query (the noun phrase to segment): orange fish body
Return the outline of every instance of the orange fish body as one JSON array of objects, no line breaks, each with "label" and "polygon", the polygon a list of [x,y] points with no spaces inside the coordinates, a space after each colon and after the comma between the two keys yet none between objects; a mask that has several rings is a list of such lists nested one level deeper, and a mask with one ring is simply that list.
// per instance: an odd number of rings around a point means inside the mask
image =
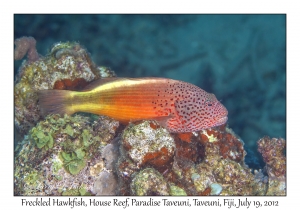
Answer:
[{"label": "orange fish body", "polygon": [[44,113],[72,114],[76,112],[86,112],[108,116],[125,123],[146,119],[153,119],[157,121],[171,132],[177,133],[180,132],[189,132],[196,131],[224,124],[227,120],[227,110],[216,98],[213,94],[208,93],[196,86],[185,82],[170,79],[160,78],[107,78],[98,80],[89,85],[84,91],[80,92],[64,90],[45,90],[39,91],[39,103],[41,108]]}]

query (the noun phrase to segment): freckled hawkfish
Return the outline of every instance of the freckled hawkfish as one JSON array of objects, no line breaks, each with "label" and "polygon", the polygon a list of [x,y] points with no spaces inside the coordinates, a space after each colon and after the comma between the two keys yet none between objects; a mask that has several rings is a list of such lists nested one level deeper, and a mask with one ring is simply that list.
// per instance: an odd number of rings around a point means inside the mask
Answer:
[{"label": "freckled hawkfish", "polygon": [[108,116],[124,123],[150,119],[156,120],[170,132],[175,133],[197,131],[224,124],[227,120],[227,110],[216,98],[214,94],[211,94],[192,84],[181,81],[163,78],[105,78],[93,82],[80,92],[67,90],[42,90],[38,92],[39,98],[39,105],[43,114],[63,114],[65,113],[70,115],[77,112],[85,112]]}]

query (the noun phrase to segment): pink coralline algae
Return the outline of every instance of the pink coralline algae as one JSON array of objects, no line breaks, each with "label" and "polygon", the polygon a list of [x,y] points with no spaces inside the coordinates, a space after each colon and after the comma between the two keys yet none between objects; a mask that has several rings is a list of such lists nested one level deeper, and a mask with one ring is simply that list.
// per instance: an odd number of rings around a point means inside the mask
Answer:
[{"label": "pink coralline algae", "polygon": [[15,42],[16,47],[14,51],[14,58],[15,60],[19,60],[23,58],[26,54],[27,52],[27,57],[29,61],[34,61],[38,60],[39,56],[37,51],[36,48],[36,40],[32,37],[22,37],[20,38],[15,40],[14,44]]}]

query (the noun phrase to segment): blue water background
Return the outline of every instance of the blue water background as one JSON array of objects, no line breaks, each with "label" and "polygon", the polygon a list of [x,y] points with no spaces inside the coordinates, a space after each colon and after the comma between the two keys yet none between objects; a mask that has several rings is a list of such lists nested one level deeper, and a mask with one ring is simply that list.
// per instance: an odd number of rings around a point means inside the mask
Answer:
[{"label": "blue water background", "polygon": [[[14,34],[16,39],[22,36],[33,36],[37,41],[37,49],[40,54],[45,55],[54,43],[68,41],[77,41],[87,48],[96,64],[109,67],[122,77],[143,77],[147,76],[166,77],[181,80],[195,84],[208,92],[212,92],[227,108],[229,112],[228,124],[243,140],[248,153],[246,160],[249,166],[253,168],[262,168],[261,158],[257,151],[256,141],[266,135],[273,137],[286,137],[286,15],[280,15],[151,15],[147,15],[14,15]],[[22,61],[15,61],[15,75]]]}]

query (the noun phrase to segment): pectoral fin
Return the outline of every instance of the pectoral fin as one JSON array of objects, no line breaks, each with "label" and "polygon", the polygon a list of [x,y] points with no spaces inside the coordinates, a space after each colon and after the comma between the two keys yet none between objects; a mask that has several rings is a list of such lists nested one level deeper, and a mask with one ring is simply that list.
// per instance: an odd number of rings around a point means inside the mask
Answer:
[{"label": "pectoral fin", "polygon": [[154,118],[153,120],[157,121],[159,124],[160,125],[164,128],[168,129],[168,121],[174,117],[170,115],[169,116],[165,116],[159,117]]}]

